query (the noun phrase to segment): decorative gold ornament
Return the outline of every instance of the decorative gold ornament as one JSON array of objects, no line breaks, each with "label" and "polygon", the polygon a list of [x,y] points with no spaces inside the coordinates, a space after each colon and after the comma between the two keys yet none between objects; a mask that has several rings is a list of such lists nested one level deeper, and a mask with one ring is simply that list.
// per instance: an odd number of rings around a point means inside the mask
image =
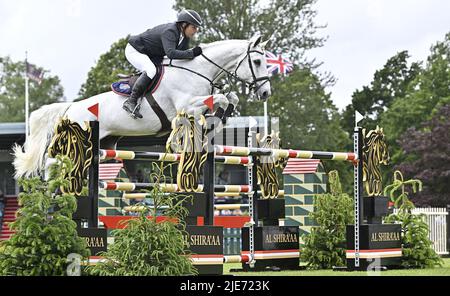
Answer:
[{"label": "decorative gold ornament", "polygon": [[60,188],[65,193],[70,193],[79,196],[81,193],[83,186],[83,182],[87,177],[93,159],[92,144],[92,129],[86,121],[84,130],[77,122],[72,122],[66,118],[62,118],[59,123],[55,127],[55,131],[50,145],[47,150],[48,156],[53,158],[57,155],[63,155],[68,157],[72,161],[74,166],[71,172],[66,177],[70,182],[70,188]]},{"label": "decorative gold ornament", "polygon": [[380,167],[380,164],[387,165],[390,159],[383,129],[377,126],[375,130],[370,130],[367,134],[365,129],[362,130],[363,141],[363,145],[362,149],[363,153],[363,181],[364,187],[368,196],[380,196],[382,193],[382,179]]},{"label": "decorative gold ornament", "polygon": [[202,190],[199,186],[199,181],[202,167],[207,157],[206,149],[205,148],[208,143],[206,133],[207,132],[205,119],[203,115],[197,120],[191,115],[189,115],[184,112],[179,112],[172,122],[172,131],[166,143],[166,151],[169,153],[180,153],[181,157],[178,165],[177,178],[177,185],[179,190],[189,192],[198,192]]},{"label": "decorative gold ornament", "polygon": [[[258,156],[259,163],[257,167],[257,177],[263,199],[270,199],[277,198],[279,191],[280,187],[277,176],[276,172],[276,168],[280,167],[284,167],[286,159],[282,158],[276,158],[273,156]],[[271,134],[264,137],[260,139],[261,134],[257,134],[256,140],[259,148],[278,149],[280,146],[280,142],[279,133],[272,132]]]}]

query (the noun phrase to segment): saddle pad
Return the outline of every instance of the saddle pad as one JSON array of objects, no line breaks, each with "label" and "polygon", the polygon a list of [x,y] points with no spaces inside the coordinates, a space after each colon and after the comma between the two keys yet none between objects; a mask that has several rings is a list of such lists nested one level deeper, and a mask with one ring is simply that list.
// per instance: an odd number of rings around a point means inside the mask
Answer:
[{"label": "saddle pad", "polygon": [[[122,79],[118,81],[111,84],[111,87],[112,91],[120,95],[125,96],[130,96],[132,91],[132,88],[139,75],[134,75],[136,76],[131,76],[130,78]],[[145,93],[151,92],[152,93],[156,91],[156,90],[159,86],[164,74],[164,66],[160,65],[157,66],[157,71],[155,76],[152,80]]]},{"label": "saddle pad", "polygon": [[132,87],[129,85],[129,81],[127,80],[125,81],[121,81],[115,82],[111,84],[111,89],[116,93],[121,95],[130,96],[132,91]]}]

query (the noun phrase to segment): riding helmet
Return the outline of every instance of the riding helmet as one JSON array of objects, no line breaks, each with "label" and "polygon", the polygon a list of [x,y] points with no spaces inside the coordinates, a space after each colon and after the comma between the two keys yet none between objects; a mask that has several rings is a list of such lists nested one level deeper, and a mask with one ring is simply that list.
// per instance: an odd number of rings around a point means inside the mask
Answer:
[{"label": "riding helmet", "polygon": [[177,22],[186,22],[195,26],[200,27],[202,26],[202,20],[200,16],[197,12],[193,10],[188,9],[181,11],[178,15]]}]

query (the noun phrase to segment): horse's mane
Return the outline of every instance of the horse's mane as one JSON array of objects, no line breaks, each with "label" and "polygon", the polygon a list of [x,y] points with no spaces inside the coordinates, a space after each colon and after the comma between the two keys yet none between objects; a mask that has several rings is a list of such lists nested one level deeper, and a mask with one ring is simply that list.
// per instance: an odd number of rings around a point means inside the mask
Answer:
[{"label": "horse's mane", "polygon": [[[209,43],[202,43],[199,45],[202,49],[204,54],[208,55],[208,52],[222,46],[226,45],[233,46],[231,47],[235,48],[238,46],[246,45],[247,47],[249,40],[231,39],[229,40],[224,40],[216,41]],[[196,60],[196,59],[192,60],[172,60],[172,62],[179,63],[189,63]],[[166,57],[164,59],[164,64],[168,64],[171,60]]]},{"label": "horse's mane", "polygon": [[203,50],[208,50],[214,47],[221,46],[225,44],[230,44],[231,46],[231,43],[236,44],[236,43],[243,44],[248,44],[249,41],[247,40],[235,39],[230,39],[228,40],[221,40],[208,43],[202,43],[198,46],[202,47]]}]

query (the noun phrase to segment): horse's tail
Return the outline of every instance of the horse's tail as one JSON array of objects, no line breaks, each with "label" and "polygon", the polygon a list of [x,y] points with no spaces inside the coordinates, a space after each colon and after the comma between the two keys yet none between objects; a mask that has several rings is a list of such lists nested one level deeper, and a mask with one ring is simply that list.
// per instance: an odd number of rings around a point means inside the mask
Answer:
[{"label": "horse's tail", "polygon": [[53,104],[45,105],[36,110],[31,113],[29,122],[30,128],[30,134],[27,138],[23,147],[16,144],[13,148],[13,153],[15,157],[13,162],[15,169],[15,179],[23,176],[28,177],[35,174],[45,167],[45,153],[51,139],[55,125],[61,116],[63,116],[71,103],[55,103]]}]

